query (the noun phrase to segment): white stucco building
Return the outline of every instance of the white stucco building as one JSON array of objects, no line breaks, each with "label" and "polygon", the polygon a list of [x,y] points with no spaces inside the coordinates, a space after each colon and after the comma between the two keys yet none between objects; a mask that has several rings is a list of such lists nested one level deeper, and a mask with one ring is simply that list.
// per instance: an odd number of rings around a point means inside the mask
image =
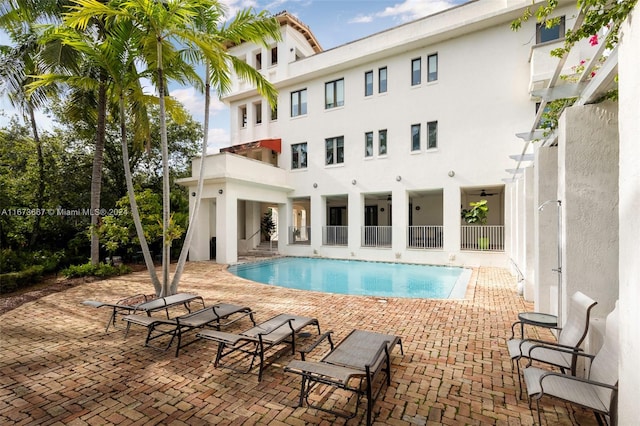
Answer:
[{"label": "white stucco building", "polygon": [[[637,212],[640,205],[638,124],[640,120],[639,27],[638,14],[623,27],[618,50],[609,51],[584,40],[562,60],[550,56],[550,50],[562,46],[565,31],[581,23],[575,0],[561,2],[555,13],[562,24],[549,30],[527,21],[517,33],[509,25],[531,3],[527,0],[479,0],[325,51],[305,25],[286,13],[279,14],[283,39],[267,48],[246,44],[231,47],[231,52],[262,71],[279,91],[277,110],[273,111],[248,84],[235,80],[233,92],[225,99],[231,110],[232,147],[193,162],[193,177],[180,181],[194,193],[201,163],[205,168],[203,203],[197,215],[198,232],[189,251],[191,260],[215,259],[219,263],[235,263],[239,255],[260,244],[260,220],[270,208],[277,214],[277,250],[279,254],[469,266],[490,265],[509,267],[518,278],[525,298],[534,302],[537,311],[559,314],[562,323],[570,295],[580,290],[597,301],[585,350],[597,352],[604,330],[604,319],[619,299],[621,355],[620,361],[619,424],[635,424],[634,402],[640,397],[640,374],[633,364],[638,353],[640,329],[635,311],[639,302],[638,230]],[[562,112],[556,131],[548,135],[540,131],[540,114],[549,101],[575,96],[575,104]],[[461,220],[461,209],[480,199],[486,199],[490,210],[486,226],[469,226]],[[618,86],[619,77],[619,102],[599,102],[602,95]],[[489,236],[488,244],[477,237]]]},{"label": "white stucco building", "polygon": [[[509,265],[509,248],[505,246],[512,228],[505,206],[508,200],[503,180],[517,163],[520,145],[516,134],[531,125],[537,106],[529,91],[548,79],[556,66],[548,56],[549,48],[558,45],[562,29],[541,30],[531,21],[519,33],[510,30],[510,22],[521,14],[526,1],[483,1],[469,3],[324,52],[308,27],[285,12],[279,15],[283,39],[267,48],[247,43],[232,47],[230,51],[264,73],[279,91],[277,111],[272,109],[249,84],[235,79],[233,91],[223,100],[230,105],[232,147],[204,158],[206,182],[198,223],[199,231],[190,249],[191,260],[215,259],[220,263],[234,263],[240,254],[260,244],[260,220],[268,208],[275,208],[278,217],[277,248],[279,254],[458,265]],[[470,226],[461,220],[461,209],[480,199],[487,199],[490,213],[485,227]],[[201,159],[195,159],[194,178],[181,181],[193,193]],[[576,62],[589,55],[587,45],[573,58]],[[562,25],[569,25],[575,12],[568,9]],[[488,244],[479,242],[478,236],[488,236]],[[215,238],[216,253],[212,253],[211,238]]]}]

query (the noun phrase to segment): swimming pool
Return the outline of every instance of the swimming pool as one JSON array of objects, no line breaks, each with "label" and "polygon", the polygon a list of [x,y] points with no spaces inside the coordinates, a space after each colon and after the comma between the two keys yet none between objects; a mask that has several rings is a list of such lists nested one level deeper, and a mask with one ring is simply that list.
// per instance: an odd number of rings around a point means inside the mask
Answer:
[{"label": "swimming pool", "polygon": [[230,272],[245,279],[283,287],[332,293],[384,297],[425,298],[447,299],[464,298],[467,286],[471,273],[470,269],[454,267],[393,263],[294,257],[285,257],[264,261],[234,265],[227,268]]}]

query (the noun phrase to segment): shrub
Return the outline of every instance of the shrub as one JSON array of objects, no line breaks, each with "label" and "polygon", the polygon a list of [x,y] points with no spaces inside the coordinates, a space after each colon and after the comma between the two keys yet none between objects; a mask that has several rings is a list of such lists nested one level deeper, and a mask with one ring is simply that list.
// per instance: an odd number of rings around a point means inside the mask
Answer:
[{"label": "shrub", "polygon": [[41,265],[35,265],[18,272],[12,272],[4,274],[0,274],[0,294],[9,293],[39,281],[41,278],[45,268]]},{"label": "shrub", "polygon": [[113,276],[126,274],[132,271],[127,265],[117,265],[117,266],[105,263],[100,263],[94,266],[90,262],[80,265],[72,265],[60,272],[67,278],[74,278],[88,276],[93,276],[101,278],[105,278]]}]

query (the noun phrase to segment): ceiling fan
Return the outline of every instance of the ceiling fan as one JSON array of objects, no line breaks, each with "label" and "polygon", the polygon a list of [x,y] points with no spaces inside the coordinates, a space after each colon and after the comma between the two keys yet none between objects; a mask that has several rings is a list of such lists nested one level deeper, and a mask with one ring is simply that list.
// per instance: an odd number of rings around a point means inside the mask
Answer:
[{"label": "ceiling fan", "polygon": [[488,196],[492,196],[498,194],[496,193],[487,193],[485,189],[482,189],[479,195],[482,197]]}]

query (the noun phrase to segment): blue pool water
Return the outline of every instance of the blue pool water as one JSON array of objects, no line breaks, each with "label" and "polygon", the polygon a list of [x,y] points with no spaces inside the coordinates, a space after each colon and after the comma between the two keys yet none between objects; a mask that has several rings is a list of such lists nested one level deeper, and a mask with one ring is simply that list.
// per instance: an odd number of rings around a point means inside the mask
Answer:
[{"label": "blue pool water", "polygon": [[230,266],[229,271],[237,276],[250,280],[283,287],[332,293],[386,297],[427,298],[445,299],[450,298],[464,298],[471,271],[465,268],[346,260],[288,257],[271,260]]}]

